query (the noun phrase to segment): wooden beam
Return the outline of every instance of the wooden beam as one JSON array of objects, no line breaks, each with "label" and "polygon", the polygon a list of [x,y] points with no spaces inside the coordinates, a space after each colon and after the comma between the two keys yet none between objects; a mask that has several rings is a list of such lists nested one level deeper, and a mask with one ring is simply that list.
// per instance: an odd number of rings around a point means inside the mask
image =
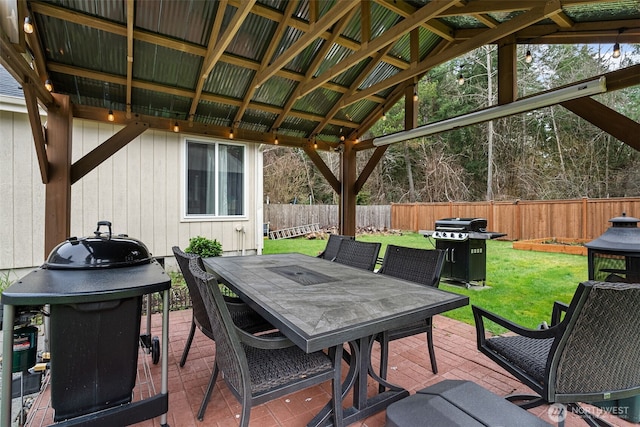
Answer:
[{"label": "wooden beam", "polygon": [[355,185],[357,176],[356,152],[353,148],[354,144],[353,140],[346,140],[344,146],[344,150],[341,156],[341,174],[340,178],[341,186],[339,210],[339,226],[340,234],[356,236],[356,204],[357,194]]},{"label": "wooden beam", "polygon": [[107,140],[78,160],[71,166],[71,184],[75,183],[95,168],[129,143],[149,128],[148,124],[141,122],[131,122]]},{"label": "wooden beam", "polygon": [[562,102],[561,105],[604,131],[640,152],[640,124],[593,99],[588,97]]},{"label": "wooden beam", "polygon": [[[451,27],[436,19],[431,19],[421,24],[422,27],[444,39],[450,41],[454,41],[454,31]],[[376,0],[380,5],[405,18],[416,12],[417,8],[402,0]]]},{"label": "wooden beam", "polygon": [[515,36],[511,35],[501,39],[498,43],[498,95],[498,104],[500,105],[512,102],[517,99],[517,64],[516,57],[517,53]]},{"label": "wooden beam", "polygon": [[458,0],[433,0],[414,13],[389,29],[369,43],[367,48],[356,51],[340,62],[318,76],[312,81],[300,86],[300,91],[299,96],[304,96],[319,87],[324,83],[347,70],[386,46],[396,41],[406,33],[420,26],[422,22],[431,18]]},{"label": "wooden beam", "polygon": [[47,156],[45,131],[42,125],[34,87],[34,83],[27,83],[22,85],[25,96],[25,100],[35,146],[41,177],[43,184],[47,184],[49,180],[49,162]]},{"label": "wooden beam", "polygon": [[329,184],[338,195],[341,191],[340,183],[331,170],[326,164],[320,156],[317,151],[312,145],[307,143],[303,147],[303,149],[307,155]]},{"label": "wooden beam", "polygon": [[284,52],[268,67],[262,71],[257,79],[258,84],[262,84],[293,59],[297,55],[329,29],[332,25],[349,12],[350,10],[358,5],[360,0],[342,0],[332,7],[331,13],[325,14],[322,18],[313,25],[312,30],[306,33],[295,42]]},{"label": "wooden beam", "polygon": [[492,43],[534,23],[546,18],[551,14],[557,11],[561,6],[558,0],[554,0],[549,2],[542,7],[536,8],[522,14],[504,23],[493,29],[488,29],[478,34],[478,36],[455,45],[437,55],[428,57],[420,62],[417,67],[402,71],[387,79],[362,90],[345,100],[345,105],[349,105],[387,88],[409,79],[427,71],[435,66],[448,61],[464,54],[478,47]]},{"label": "wooden beam", "polygon": [[50,165],[49,174],[49,180],[45,187],[44,259],[55,246],[70,237],[71,213],[71,184],[70,177],[72,142],[72,108],[70,99],[68,95],[52,94],[58,108],[50,108],[48,112],[48,141],[47,152]]},{"label": "wooden beam", "polygon": [[134,42],[133,38],[135,21],[134,10],[134,0],[127,0],[126,4],[127,10],[127,65],[126,88],[126,111],[129,116],[131,112],[132,96],[133,65],[134,57]]}]

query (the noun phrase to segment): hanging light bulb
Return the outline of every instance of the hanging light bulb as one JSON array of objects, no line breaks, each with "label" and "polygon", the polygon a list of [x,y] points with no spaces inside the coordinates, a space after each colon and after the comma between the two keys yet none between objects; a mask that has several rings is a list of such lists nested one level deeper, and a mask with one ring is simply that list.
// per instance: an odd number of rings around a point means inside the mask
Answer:
[{"label": "hanging light bulb", "polygon": [[113,122],[115,119],[114,115],[112,110],[110,109],[108,113],[107,119],[109,120],[107,121]]},{"label": "hanging light bulb", "polygon": [[387,120],[386,112],[383,110],[382,116],[382,120],[385,121]]},{"label": "hanging light bulb", "polygon": [[279,144],[279,142],[278,138],[277,133],[275,135],[274,144],[277,145]]},{"label": "hanging light bulb", "polygon": [[47,91],[52,92],[53,90],[53,85],[51,80],[49,79],[47,79],[44,85],[47,90]]},{"label": "hanging light bulb", "polygon": [[530,50],[528,50],[526,51],[525,62],[527,63],[531,63],[533,58]]},{"label": "hanging light bulb", "polygon": [[234,133],[232,128],[230,129],[229,138],[232,139],[234,138]]},{"label": "hanging light bulb", "polygon": [[612,57],[615,58],[619,58],[621,55],[620,45],[617,41],[614,45],[613,50]]},{"label": "hanging light bulb", "polygon": [[314,149],[317,149],[318,148],[317,141],[314,140],[314,144],[312,145],[314,145]]},{"label": "hanging light bulb", "polygon": [[414,88],[413,102],[414,101],[418,101],[418,97],[417,88]]},{"label": "hanging light bulb", "polygon": [[177,133],[180,131],[179,125],[177,121],[174,123],[173,130],[176,134]]},{"label": "hanging light bulb", "polygon": [[23,28],[24,32],[28,34],[32,34],[34,30],[33,23],[32,25],[31,18],[28,16],[26,16],[24,20],[24,23]]},{"label": "hanging light bulb", "polygon": [[464,76],[460,73],[457,80],[459,85],[463,85],[465,81]]}]

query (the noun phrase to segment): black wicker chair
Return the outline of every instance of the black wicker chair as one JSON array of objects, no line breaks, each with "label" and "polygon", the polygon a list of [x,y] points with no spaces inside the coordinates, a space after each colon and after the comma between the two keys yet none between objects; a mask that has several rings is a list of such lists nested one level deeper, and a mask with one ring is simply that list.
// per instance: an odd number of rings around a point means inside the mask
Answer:
[{"label": "black wicker chair", "polygon": [[[202,333],[212,340],[214,339],[210,322],[198,288],[189,269],[189,261],[196,258],[200,263],[202,262],[199,255],[187,253],[183,252],[179,247],[175,246],[172,249],[177,262],[187,285],[192,304],[192,321],[190,330],[179,365],[183,367],[186,361],[194,336],[196,328],[200,329]],[[237,326],[248,332],[253,333],[276,329],[274,327],[238,298],[225,295],[224,298],[228,305],[233,319]]]},{"label": "black wicker chair", "polygon": [[[204,397],[202,409],[198,416],[199,421],[203,419],[206,404],[214,387],[218,371],[222,371],[223,377],[229,388],[242,405],[240,426],[248,426],[251,407],[290,393],[330,380],[332,384],[334,416],[342,418],[341,386],[338,365],[341,359],[338,354],[341,350],[332,349],[328,355],[321,351],[307,354],[283,336],[273,337],[269,335],[252,335],[238,328],[233,322],[214,276],[204,271],[196,260],[191,260],[189,267],[202,296],[212,326],[216,344],[214,370]],[[338,424],[335,418],[334,425]]]},{"label": "black wicker chair", "polygon": [[[611,402],[636,395],[640,392],[640,312],[640,284],[609,283],[589,281],[579,285],[569,306],[559,303],[554,304],[550,328],[536,330],[524,328],[497,315],[473,306],[479,350],[508,371],[535,392],[535,396],[514,395],[506,397],[525,408],[556,402],[568,405],[570,409],[579,410],[577,403]],[[502,326],[517,335],[486,337],[484,319]],[[589,425],[596,426],[601,422],[584,411],[580,411]]]},{"label": "black wicker chair", "polygon": [[353,240],[354,238],[353,236],[330,234],[325,248],[317,257],[331,261],[335,258],[339,249],[340,243],[343,239],[348,239]]},{"label": "black wicker chair", "polygon": [[337,253],[334,259],[335,262],[371,271],[373,271],[375,267],[381,245],[380,243],[358,241],[349,239],[342,239]]},{"label": "black wicker chair", "polygon": [[[436,249],[432,250],[412,248],[393,245],[388,245],[385,254],[379,273],[437,288],[439,285],[440,277],[444,261],[445,251]],[[427,319],[399,328],[378,335],[376,339],[381,343],[380,376],[386,379],[388,360],[388,347],[390,341],[426,332],[427,344],[432,370],[434,374],[438,373],[433,343],[432,318]],[[380,386],[381,391],[385,388]]]}]

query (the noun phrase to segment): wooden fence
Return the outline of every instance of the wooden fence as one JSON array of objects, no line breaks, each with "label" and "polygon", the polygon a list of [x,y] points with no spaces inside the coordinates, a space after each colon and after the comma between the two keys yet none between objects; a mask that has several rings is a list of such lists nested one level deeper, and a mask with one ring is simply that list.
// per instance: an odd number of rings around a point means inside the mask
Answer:
[{"label": "wooden fence", "polygon": [[[326,228],[337,227],[338,223],[338,207],[334,205],[264,204],[264,222],[269,224],[269,230],[276,230],[308,224],[319,224],[321,228]],[[373,227],[378,229],[391,228],[391,205],[374,205],[370,206],[356,206],[356,221],[357,227]]]},{"label": "wooden fence", "polygon": [[[488,220],[488,230],[506,233],[506,240],[521,240],[552,237],[558,237],[582,239],[593,239],[601,235],[610,225],[609,220],[625,213],[629,216],[640,217],[640,198],[621,198],[593,199],[584,198],[569,200],[496,202],[479,202],[457,203],[452,202],[417,204],[398,204],[375,206],[356,206],[356,223],[358,228],[395,229],[412,231],[433,230],[436,220],[453,217],[482,217]],[[264,206],[264,219],[273,230],[307,224],[318,223],[323,229],[338,226],[338,207],[334,205],[286,205],[270,204]]]},{"label": "wooden fence", "polygon": [[422,230],[433,230],[435,221],[442,218],[459,217],[482,217],[488,220],[488,230],[507,233],[506,240],[522,240],[553,237],[584,239],[593,239],[601,235],[610,225],[609,220],[614,217],[621,216],[624,211],[629,216],[640,217],[640,198],[623,198],[593,199],[584,198],[570,200],[496,202],[409,204],[391,204],[391,228],[396,229],[417,231]]}]

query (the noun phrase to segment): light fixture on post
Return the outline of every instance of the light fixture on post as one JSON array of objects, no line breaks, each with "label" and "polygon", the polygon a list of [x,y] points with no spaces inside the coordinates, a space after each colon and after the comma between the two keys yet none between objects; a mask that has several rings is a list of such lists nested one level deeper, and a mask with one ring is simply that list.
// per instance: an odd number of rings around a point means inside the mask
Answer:
[{"label": "light fixture on post", "polygon": [[53,90],[53,84],[51,80],[50,79],[46,79],[45,84],[44,82],[45,90],[46,88],[48,92],[52,92]]},{"label": "light fixture on post", "polygon": [[108,112],[108,114],[107,118],[109,122],[113,122],[115,119],[114,114],[112,109],[111,108]]},{"label": "light fixture on post", "polygon": [[26,16],[24,20],[23,28],[24,32],[28,34],[32,34],[34,30],[33,24],[31,20],[30,16]]},{"label": "light fixture on post", "polygon": [[374,138],[372,142],[372,146],[381,146],[439,133],[508,116],[549,106],[575,99],[600,93],[606,92],[606,78],[602,76],[597,79],[573,85],[526,98],[507,104],[494,106],[467,114],[428,124],[406,131],[399,132],[390,135]]},{"label": "light fixture on post", "polygon": [[533,58],[532,57],[531,51],[528,49],[526,52],[525,58],[525,62],[528,64],[531,63]]}]

